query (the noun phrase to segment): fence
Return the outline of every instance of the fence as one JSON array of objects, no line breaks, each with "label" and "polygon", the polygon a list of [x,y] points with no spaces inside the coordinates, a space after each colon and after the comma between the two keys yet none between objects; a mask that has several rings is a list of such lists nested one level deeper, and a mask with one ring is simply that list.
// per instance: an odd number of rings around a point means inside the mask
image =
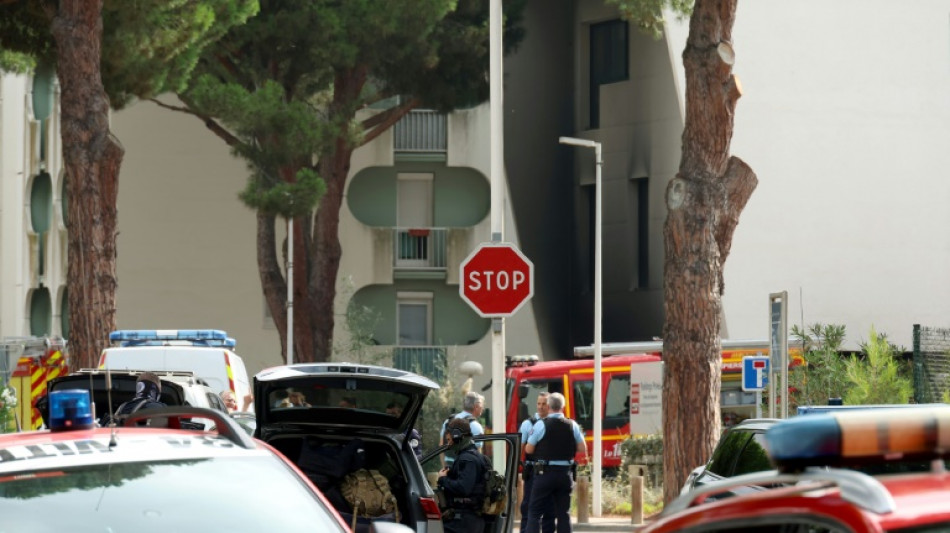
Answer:
[{"label": "fence", "polygon": [[432,379],[438,383],[442,383],[445,379],[447,357],[445,346],[399,346],[393,348],[393,368],[410,371]]},{"label": "fence", "polygon": [[931,403],[944,401],[944,396],[950,389],[950,347],[950,329],[929,327],[918,325],[913,325],[913,360],[914,398],[916,403]]}]

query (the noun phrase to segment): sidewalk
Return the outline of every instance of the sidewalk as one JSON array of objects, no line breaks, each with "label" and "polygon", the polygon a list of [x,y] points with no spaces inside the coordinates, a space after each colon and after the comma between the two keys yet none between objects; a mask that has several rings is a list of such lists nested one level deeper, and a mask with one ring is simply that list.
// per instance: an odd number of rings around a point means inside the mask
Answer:
[{"label": "sidewalk", "polygon": [[572,520],[572,530],[580,532],[585,531],[610,532],[625,532],[636,531],[642,524],[637,526],[633,525],[629,517],[589,517],[588,523],[578,523]]},{"label": "sidewalk", "polygon": [[[572,517],[572,531],[578,532],[625,533],[635,531],[642,526],[634,526],[631,522],[629,517],[589,517],[588,523],[576,523],[576,517]],[[520,522],[516,522],[513,531],[519,533],[519,527]]]}]

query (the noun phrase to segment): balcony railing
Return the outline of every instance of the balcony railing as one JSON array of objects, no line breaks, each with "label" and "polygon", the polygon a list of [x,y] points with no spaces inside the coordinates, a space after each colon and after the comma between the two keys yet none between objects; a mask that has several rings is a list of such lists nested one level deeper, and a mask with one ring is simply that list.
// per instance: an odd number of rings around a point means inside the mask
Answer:
[{"label": "balcony railing", "polygon": [[393,366],[398,369],[410,371],[432,379],[438,383],[443,383],[445,376],[447,360],[446,348],[442,346],[398,346],[393,348]]},{"label": "balcony railing", "polygon": [[444,270],[446,266],[446,246],[447,228],[430,228],[395,228],[393,240],[394,246],[394,269],[421,269]]},{"label": "balcony railing", "polygon": [[402,152],[445,153],[447,148],[447,123],[446,114],[431,110],[413,110],[400,120],[394,127],[394,151]]}]

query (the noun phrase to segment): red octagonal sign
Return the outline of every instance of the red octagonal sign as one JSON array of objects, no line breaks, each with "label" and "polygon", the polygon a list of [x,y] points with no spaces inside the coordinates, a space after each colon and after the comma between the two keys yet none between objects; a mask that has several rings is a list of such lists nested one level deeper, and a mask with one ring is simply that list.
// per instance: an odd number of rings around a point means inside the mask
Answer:
[{"label": "red octagonal sign", "polygon": [[533,296],[533,264],[513,245],[506,243],[484,243],[471,253],[460,265],[460,295],[466,301],[483,317],[509,317]]}]

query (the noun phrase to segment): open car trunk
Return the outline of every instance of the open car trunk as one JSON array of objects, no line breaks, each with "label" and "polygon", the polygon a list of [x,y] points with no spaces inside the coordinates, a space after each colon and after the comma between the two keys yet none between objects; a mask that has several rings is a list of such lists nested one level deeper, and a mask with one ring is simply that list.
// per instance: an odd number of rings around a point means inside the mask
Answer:
[{"label": "open car trunk", "polygon": [[[315,363],[277,367],[263,371],[254,377],[255,412],[257,420],[255,436],[271,445],[297,464],[323,492],[345,518],[351,520],[354,510],[366,520],[357,520],[357,530],[368,529],[370,521],[390,521],[402,523],[421,533],[441,533],[441,518],[431,489],[428,485],[408,440],[426,395],[439,386],[423,376],[396,369],[347,363]],[[382,487],[377,493],[368,492],[363,499],[371,509],[354,509],[355,477],[373,475],[373,480],[364,479],[365,483]],[[387,506],[374,505],[381,497],[389,501]]]},{"label": "open car trunk", "polygon": [[370,522],[381,520],[403,523],[412,527],[419,522],[426,522],[427,518],[417,503],[420,496],[412,487],[425,482],[418,474],[405,468],[391,439],[353,438],[348,436],[319,434],[300,434],[275,437],[268,442],[297,465],[318,487],[349,524],[353,525],[353,515],[363,515],[364,509],[356,509],[347,499],[346,477],[359,470],[379,473],[384,479],[393,498],[391,508],[370,520],[358,516],[357,530],[367,529]]}]

